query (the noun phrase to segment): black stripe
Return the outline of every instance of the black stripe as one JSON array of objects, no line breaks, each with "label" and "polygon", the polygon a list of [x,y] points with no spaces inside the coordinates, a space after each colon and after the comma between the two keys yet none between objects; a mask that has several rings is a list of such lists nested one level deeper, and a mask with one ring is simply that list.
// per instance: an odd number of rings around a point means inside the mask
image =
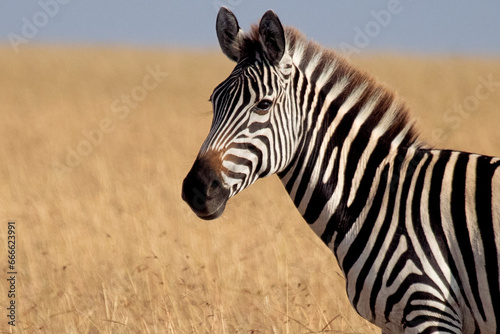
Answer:
[{"label": "black stripe", "polygon": [[[341,264],[342,269],[347,275],[367,245],[370,236],[372,235],[374,226],[381,209],[384,195],[385,193],[387,181],[385,178],[382,178],[377,188],[372,205],[362,226],[351,246],[348,250]],[[383,169],[382,175],[388,174],[389,165],[386,165]]]},{"label": "black stripe", "polygon": [[[495,237],[500,231],[495,231],[493,225],[492,210],[498,209],[492,202],[492,179],[496,170],[500,166],[500,162],[491,163],[491,157],[478,157],[476,171],[476,189],[475,200],[478,225],[484,249],[484,256],[486,260],[485,267],[490,295],[497,326],[500,326],[500,307],[498,307],[500,299],[499,273],[498,262],[498,246],[496,243]],[[500,227],[496,226],[497,230]]]},{"label": "black stripe", "polygon": [[451,314],[435,308],[427,304],[419,305],[412,304],[411,302],[419,300],[428,302],[432,301],[443,305],[449,307],[447,303],[443,303],[443,301],[434,295],[429,292],[423,291],[415,291],[411,296],[411,301],[408,302],[403,311],[405,315],[409,315],[412,311],[419,310],[430,310],[453,319],[459,323],[460,323],[460,315],[456,313],[454,309],[450,309],[453,313]]},{"label": "black stripe", "polygon": [[454,261],[443,227],[443,223],[441,217],[441,204],[440,206],[445,169],[450,159],[451,151],[447,150],[439,151],[439,157],[434,166],[432,172],[431,183],[429,193],[429,200],[428,204],[429,212],[429,218],[431,225],[432,231],[436,239],[445,260],[451,271],[452,277],[456,279],[458,287],[461,293],[462,299],[470,310],[471,306],[464,289],[464,285],[459,274],[456,263]]},{"label": "black stripe", "polygon": [[[339,110],[355,89],[355,87],[346,87],[342,93],[330,104],[316,139],[316,144],[312,149],[308,161],[306,162],[308,167],[305,171],[296,193],[294,201],[297,207],[300,203],[308,187],[312,172],[320,154],[321,144],[326,135],[328,128],[335,118]],[[340,122],[333,136],[328,139],[328,145],[324,155],[321,170],[326,170],[329,160],[333,158],[332,153],[335,147],[342,148],[348,133],[355,119],[366,100],[366,96],[362,96],[351,108],[344,116]],[[327,181],[327,185],[324,185],[319,181],[313,194],[314,200],[313,206],[319,209],[309,209],[311,216],[303,216],[309,224],[314,223],[321,212],[321,206],[326,205],[326,200],[330,198],[337,184],[338,175],[339,159],[336,159],[334,169],[331,175],[334,178]],[[308,143],[313,135],[314,125],[308,133]],[[315,197],[316,195],[325,200],[323,203]],[[321,108],[318,103],[317,114],[319,115]],[[331,226],[332,235],[336,226]],[[312,124],[316,124],[314,119]],[[323,96],[322,101],[325,101]]]},{"label": "black stripe", "polygon": [[[419,244],[424,252],[425,253],[420,255],[426,257],[433,269],[439,277],[442,282],[447,284],[448,279],[444,273],[442,272],[434,254],[432,254],[430,246],[425,234],[424,230],[430,227],[427,225],[423,226],[420,213],[422,201],[422,194],[424,190],[424,183],[427,169],[430,164],[433,156],[427,153],[426,155],[427,159],[420,170],[413,193],[412,206],[412,225],[414,234],[417,238]],[[455,303],[459,304],[459,300],[451,286],[448,284],[446,293],[450,293],[451,297]],[[420,151],[416,154],[424,154],[425,151]],[[445,258],[447,257],[447,253],[441,254]],[[448,302],[446,306],[453,309]],[[414,166],[415,169],[417,166]]]},{"label": "black stripe", "polygon": [[[299,144],[299,145],[296,149],[294,156],[290,162],[278,175],[279,178],[282,179],[288,174],[295,165],[306,143],[303,139]],[[294,106],[290,104],[291,108],[295,109],[292,116],[295,117],[291,121],[291,123],[296,124],[302,124],[300,116],[305,113],[300,109],[300,105],[298,101],[300,99],[296,96],[290,100],[296,101]],[[299,91],[298,82],[301,76],[301,74],[296,67],[293,73],[293,87],[295,87],[297,92]],[[292,183],[290,182],[285,186],[289,193],[290,191],[288,185]],[[292,101],[289,102],[292,103]]]},{"label": "black stripe", "polygon": [[[394,306],[399,303],[415,283],[426,285],[433,289],[438,289],[437,285],[426,275],[420,275],[416,273],[409,273],[400,284],[395,292],[387,298],[386,307],[384,311],[384,314],[386,321],[389,321],[389,316]],[[409,298],[405,306],[403,315],[403,319],[407,319],[406,318],[412,310],[419,307],[419,305],[412,305],[411,301],[416,299],[420,299],[419,296],[421,297],[421,291],[414,291]],[[426,300],[432,299],[428,296],[425,296]]]},{"label": "black stripe", "polygon": [[[407,261],[411,261],[418,269],[422,269],[420,261],[416,255],[411,241],[407,233],[406,224],[406,205],[412,180],[415,172],[415,167],[419,165],[424,156],[415,153],[409,161],[404,175],[400,176],[404,179],[400,193],[400,197],[396,199],[399,202],[398,225],[390,245],[389,250],[385,255],[379,271],[383,273],[387,270],[387,266],[393,255],[392,254],[396,249],[399,243],[399,238],[405,238],[408,250],[400,255]],[[387,320],[389,315],[395,303],[399,302],[407,289],[401,290],[410,278],[408,277],[414,277],[412,273],[404,279],[404,280],[395,294],[387,298],[387,303],[385,309],[385,316]],[[400,161],[401,165],[405,162],[406,149],[396,156],[396,161]],[[371,296],[372,312],[375,313],[374,304],[376,298],[375,287]],[[378,275],[374,284],[380,288],[382,284],[383,275]],[[396,272],[399,273],[405,264],[399,263],[399,266],[396,266],[392,269]],[[397,186],[391,189],[397,193]]]},{"label": "black stripe", "polygon": [[485,314],[479,292],[478,280],[476,274],[476,266],[471,241],[469,237],[469,231],[466,219],[466,205],[465,200],[466,188],[466,178],[467,166],[469,155],[465,153],[460,153],[457,159],[454,170],[453,175],[451,199],[451,213],[453,222],[454,232],[457,242],[460,247],[455,250],[461,253],[469,281],[469,286],[482,319],[485,320]]},{"label": "black stripe", "polygon": [[[377,143],[373,151],[369,156],[367,165],[364,169],[358,189],[356,191],[354,199],[348,210],[348,215],[351,221],[355,221],[359,216],[365,207],[369,197],[371,188],[379,166],[389,153],[390,146],[381,144],[382,143],[387,142],[386,134],[377,140]],[[354,179],[355,171],[361,157],[368,144],[369,138],[369,130],[370,124],[366,123],[361,127],[359,134],[353,142],[352,147],[357,147],[361,148],[351,155],[348,159],[352,159],[353,162],[351,166],[346,169],[350,172],[346,175],[346,180]],[[347,199],[351,196],[350,192],[353,191],[352,186],[352,182],[349,182],[350,186],[344,192]]]},{"label": "black stripe", "polygon": [[[377,237],[368,257],[360,272],[356,281],[356,296],[355,294],[353,305],[357,305],[360,295],[361,289],[372,266],[379,255],[379,252],[386,237],[392,221],[392,217],[396,200],[397,191],[400,178],[402,159],[396,159],[393,163],[393,168],[392,175],[389,175],[389,171],[385,169],[386,172],[381,175],[386,178],[389,183],[389,187],[384,191],[389,193],[384,220],[381,227],[377,232]],[[382,275],[378,275],[376,279],[373,283],[370,298],[370,303],[372,311],[372,316],[374,316],[374,307],[377,295],[381,288],[382,284]],[[393,254],[397,246],[398,245],[392,242],[381,265],[379,272],[383,273],[388,263],[389,259]],[[335,241],[335,252],[341,240],[339,236]],[[378,217],[379,211],[374,218]],[[386,185],[382,183],[379,186]],[[372,224],[376,223],[374,220]]]}]

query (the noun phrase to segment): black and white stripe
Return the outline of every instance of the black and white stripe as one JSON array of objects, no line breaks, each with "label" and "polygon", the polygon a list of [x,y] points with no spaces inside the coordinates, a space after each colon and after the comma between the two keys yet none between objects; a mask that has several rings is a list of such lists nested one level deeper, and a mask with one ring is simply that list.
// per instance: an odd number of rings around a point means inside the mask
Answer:
[{"label": "black and white stripe", "polygon": [[[224,207],[227,200],[263,176],[277,173],[298,209],[314,231],[333,251],[345,275],[349,299],[360,315],[382,328],[383,332],[427,333],[436,332],[459,333],[495,333],[500,319],[500,159],[462,152],[432,149],[419,142],[408,118],[405,105],[392,93],[330,51],[311,42],[292,28],[284,29],[274,12],[267,12],[250,34],[244,34],[232,13],[224,8],[219,12],[217,30],[222,51],[238,64],[230,77],[215,89],[211,98],[214,110],[212,128],[184,185],[183,196],[198,214],[187,195],[191,188],[209,189],[201,180],[211,173],[220,178],[220,188],[230,192],[211,207]],[[202,214],[213,218],[210,211],[208,203]],[[205,195],[210,199],[210,189]]]}]

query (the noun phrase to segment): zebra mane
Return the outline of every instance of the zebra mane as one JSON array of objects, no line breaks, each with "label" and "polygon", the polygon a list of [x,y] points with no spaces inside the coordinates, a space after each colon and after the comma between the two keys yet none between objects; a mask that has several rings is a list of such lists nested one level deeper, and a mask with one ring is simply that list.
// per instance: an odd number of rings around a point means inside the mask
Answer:
[{"label": "zebra mane", "polygon": [[[353,66],[342,56],[333,50],[326,48],[314,41],[309,39],[302,33],[293,27],[285,26],[284,28],[286,43],[286,50],[294,63],[304,74],[310,67],[314,68],[309,79],[314,82],[320,78],[331,82],[324,87],[331,87],[336,82],[343,79],[348,79],[347,91],[351,91],[362,85],[367,86],[361,98],[369,99],[375,96],[379,97],[380,101],[374,114],[379,114],[371,118],[378,121],[384,116],[388,116],[391,121],[388,138],[393,138],[402,132],[407,132],[401,142],[401,147],[429,147],[418,139],[418,135],[406,104],[393,90],[389,89],[375,79],[369,74]],[[259,38],[259,29],[257,25],[252,25],[250,32],[246,34],[241,47],[242,60],[240,65],[250,64],[263,55],[263,50]],[[390,112],[392,115],[385,115]]]}]

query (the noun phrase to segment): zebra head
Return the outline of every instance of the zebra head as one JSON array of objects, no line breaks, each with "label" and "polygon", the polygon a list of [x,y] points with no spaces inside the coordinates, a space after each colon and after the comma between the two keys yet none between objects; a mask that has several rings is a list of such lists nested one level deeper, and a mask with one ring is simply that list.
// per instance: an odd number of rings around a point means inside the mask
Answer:
[{"label": "zebra head", "polygon": [[214,219],[220,216],[224,210],[227,200],[247,187],[259,178],[282,171],[291,160],[297,141],[293,136],[297,132],[290,128],[296,124],[292,118],[292,103],[289,98],[290,94],[290,76],[292,69],[291,57],[287,54],[284,29],[275,13],[271,11],[266,12],[262,18],[258,27],[254,27],[252,34],[245,34],[231,11],[223,7],[218,14],[216,26],[217,34],[221,49],[226,56],[237,63],[229,77],[215,88],[210,98],[213,108],[213,119],[210,131],[202,146],[194,164],[183,183],[182,197],[199,217],[205,219]]}]

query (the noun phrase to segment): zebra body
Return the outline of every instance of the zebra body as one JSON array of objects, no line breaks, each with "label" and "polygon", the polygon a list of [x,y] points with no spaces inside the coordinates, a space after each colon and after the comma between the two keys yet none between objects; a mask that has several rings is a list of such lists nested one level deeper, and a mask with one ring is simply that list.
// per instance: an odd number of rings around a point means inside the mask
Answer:
[{"label": "zebra body", "polygon": [[392,93],[330,51],[322,48],[291,28],[284,28],[275,14],[269,10],[249,35],[242,32],[232,12],[222,7],[217,20],[217,32],[223,53],[238,63],[232,74],[214,90],[211,99],[215,111],[212,127],[189,174],[183,183],[183,197],[199,217],[206,219],[218,218],[224,210],[227,200],[262,177],[277,173],[300,212],[314,231],[334,253],[345,276],[349,300],[358,313],[387,332],[400,333],[444,332],[453,333],[495,333],[500,319],[500,256],[500,159],[456,151],[430,149],[419,141],[408,118],[405,105]]},{"label": "zebra body", "polygon": [[[476,188],[487,186],[492,178],[498,187],[500,181],[498,172],[493,176],[499,163],[497,159],[459,152],[417,149],[405,151],[405,157],[383,163],[370,184],[370,198],[348,229],[335,231],[331,239],[327,237],[331,233],[322,233],[323,240],[328,241],[346,277],[347,291],[350,301],[361,316],[389,332],[421,332],[435,330],[447,332],[495,332],[498,300],[498,263],[495,246],[498,242],[495,238],[492,221],[479,212],[487,212],[488,203],[476,201]],[[476,181],[476,176],[482,172],[488,182]],[[494,246],[487,248],[488,242]]]}]

